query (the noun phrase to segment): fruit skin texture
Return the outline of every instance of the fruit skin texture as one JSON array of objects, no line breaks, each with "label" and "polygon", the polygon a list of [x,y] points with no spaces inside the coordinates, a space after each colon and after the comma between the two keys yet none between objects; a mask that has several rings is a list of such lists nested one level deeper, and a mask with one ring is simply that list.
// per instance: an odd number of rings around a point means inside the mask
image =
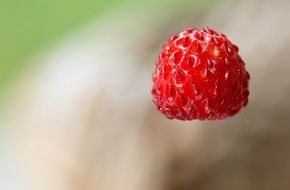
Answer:
[{"label": "fruit skin texture", "polygon": [[230,42],[225,35],[217,32],[209,28],[202,29],[198,28],[189,28],[174,36],[164,45],[161,53],[156,62],[156,69],[152,76],[153,82],[152,92],[153,101],[160,112],[170,119],[191,120],[197,119],[200,120],[217,120],[232,116],[239,112],[241,108],[247,105],[249,92],[248,87],[250,76],[245,68],[245,64],[238,53],[238,47]]}]

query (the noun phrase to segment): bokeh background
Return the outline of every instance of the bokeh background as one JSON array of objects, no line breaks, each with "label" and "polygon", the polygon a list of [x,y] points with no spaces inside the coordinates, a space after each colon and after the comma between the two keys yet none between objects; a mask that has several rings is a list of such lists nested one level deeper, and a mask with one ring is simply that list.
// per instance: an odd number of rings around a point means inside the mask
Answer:
[{"label": "bokeh background", "polygon": [[[81,0],[41,0],[22,0],[0,1],[0,180],[0,189],[7,190],[185,190],[239,190],[274,189],[285,190],[290,188],[290,103],[289,99],[290,87],[290,61],[289,57],[290,35],[290,2],[286,0],[174,0],[170,1],[160,0]],[[195,121],[185,122],[167,119],[157,112],[151,100],[151,76],[156,58],[164,42],[172,35],[188,27],[203,27],[209,26],[227,35],[230,40],[239,46],[241,55],[251,76],[249,105],[234,117],[222,121],[204,122]]]},{"label": "bokeh background", "polygon": [[[124,11],[143,8],[148,10],[153,9],[161,9],[164,7],[171,9],[176,6],[180,7],[181,10],[184,2],[181,3],[177,1],[166,1],[140,0],[136,1],[132,0],[112,0],[108,1],[104,0],[90,0],[80,1],[76,0],[70,1],[66,0],[58,1],[42,1],[30,0],[23,2],[15,0],[17,1],[1,1],[1,8],[1,65],[0,84],[4,85],[9,82],[27,66],[29,58],[34,54],[50,47],[54,47],[57,42],[80,28],[98,20],[102,17],[114,16],[116,11]],[[208,1],[194,0],[193,10],[202,6],[207,6],[215,1]],[[123,6],[122,10],[119,9]],[[189,0],[186,4],[190,2]]]}]

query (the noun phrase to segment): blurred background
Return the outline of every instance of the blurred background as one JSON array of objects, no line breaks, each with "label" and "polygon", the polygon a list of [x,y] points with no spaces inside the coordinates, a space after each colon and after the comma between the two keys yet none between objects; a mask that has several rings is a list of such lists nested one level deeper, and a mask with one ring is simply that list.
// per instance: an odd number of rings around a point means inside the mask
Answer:
[{"label": "blurred background", "polygon": [[[290,103],[289,99],[290,87],[290,60],[289,56],[290,36],[290,2],[286,0],[171,0],[110,0],[57,0],[23,0],[0,1],[0,167],[0,189],[7,190],[184,190],[223,190],[290,189]],[[211,27],[227,35],[230,40],[239,46],[241,55],[251,76],[249,105],[236,116],[222,121],[202,122],[197,121],[185,122],[167,119],[156,111],[151,99],[151,76],[156,58],[162,46],[169,37],[188,27],[207,27]]]}]

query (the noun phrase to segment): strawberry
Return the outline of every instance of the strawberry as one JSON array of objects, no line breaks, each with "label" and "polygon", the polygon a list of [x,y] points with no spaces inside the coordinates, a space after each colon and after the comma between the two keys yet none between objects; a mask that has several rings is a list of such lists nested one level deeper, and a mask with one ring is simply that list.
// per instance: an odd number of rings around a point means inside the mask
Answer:
[{"label": "strawberry", "polygon": [[223,119],[227,117],[232,116],[239,112],[241,108],[247,105],[249,92],[248,89],[248,84],[250,77],[249,73],[245,70],[245,64],[238,53],[239,48],[228,40],[226,36],[209,28],[202,29],[198,28],[189,28],[174,36],[165,44],[156,62],[156,68],[152,77],[153,81],[152,94],[154,102],[160,112],[170,119],[191,120],[197,119],[200,120],[212,120]]}]

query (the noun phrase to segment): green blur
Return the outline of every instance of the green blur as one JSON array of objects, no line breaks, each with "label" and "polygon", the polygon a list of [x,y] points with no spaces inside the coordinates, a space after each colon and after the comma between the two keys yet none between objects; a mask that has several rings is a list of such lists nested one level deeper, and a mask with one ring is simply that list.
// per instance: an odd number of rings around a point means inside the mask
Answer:
[{"label": "green blur", "polygon": [[[162,1],[150,0],[69,0],[5,0],[0,3],[0,89],[10,82],[27,66],[28,60],[32,55],[51,45],[69,32],[95,19],[104,13],[112,7],[120,5],[130,8],[131,5],[152,6],[164,6],[164,4],[172,7],[178,5],[182,8],[182,4],[178,0],[174,1],[160,0]],[[198,0],[193,0],[199,4],[205,1]]]}]

